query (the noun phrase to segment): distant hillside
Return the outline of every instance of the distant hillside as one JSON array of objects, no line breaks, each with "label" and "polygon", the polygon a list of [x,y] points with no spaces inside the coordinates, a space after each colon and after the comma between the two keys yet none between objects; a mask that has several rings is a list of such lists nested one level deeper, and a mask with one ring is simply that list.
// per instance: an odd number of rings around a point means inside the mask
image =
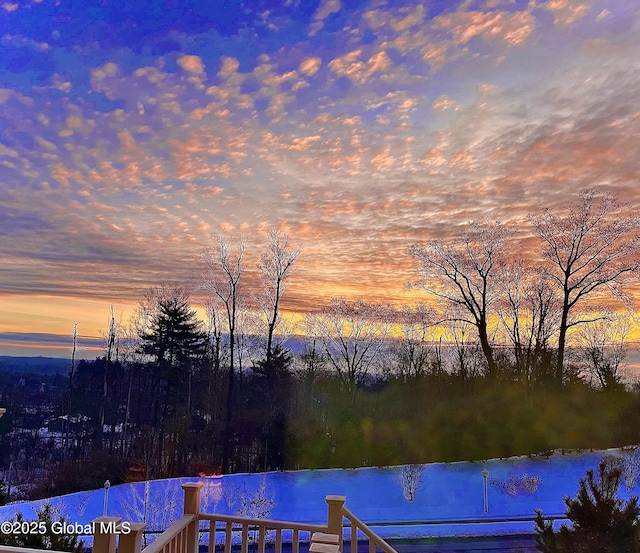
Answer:
[{"label": "distant hillside", "polygon": [[56,374],[67,375],[70,369],[70,360],[66,359],[43,357],[26,357],[0,356],[0,372],[31,374]]}]

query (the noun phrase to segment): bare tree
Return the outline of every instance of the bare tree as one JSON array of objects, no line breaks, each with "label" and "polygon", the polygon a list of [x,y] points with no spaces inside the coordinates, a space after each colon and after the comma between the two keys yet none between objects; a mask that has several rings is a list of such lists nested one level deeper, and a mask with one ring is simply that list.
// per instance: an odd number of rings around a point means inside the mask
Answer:
[{"label": "bare tree", "polygon": [[403,495],[408,502],[412,502],[414,500],[424,481],[424,472],[425,466],[418,464],[413,464],[409,465],[404,465],[396,468],[395,473],[397,479],[401,487]]},{"label": "bare tree", "polygon": [[478,345],[478,341],[474,334],[474,325],[452,313],[449,313],[442,328],[442,332],[446,342],[450,345],[448,352],[450,359],[450,366],[453,373],[465,380],[478,376],[482,371],[482,357]]},{"label": "bare tree", "polygon": [[595,378],[602,388],[612,389],[621,384],[621,370],[627,355],[627,340],[631,327],[630,317],[612,314],[605,320],[600,320],[587,324],[582,325],[578,334],[578,350],[580,359],[588,374]]},{"label": "bare tree", "polygon": [[[120,337],[122,333],[121,323],[116,323],[113,303],[110,307],[109,329],[107,334],[103,336],[105,344],[105,360],[103,372],[102,395],[100,406],[96,444],[99,448],[103,448],[103,436],[106,414],[109,386],[108,386],[114,360],[118,362]],[[114,427],[112,423],[112,432]]]},{"label": "bare tree", "polygon": [[343,386],[355,403],[358,385],[362,384],[380,350],[384,344],[390,329],[387,310],[384,306],[369,303],[359,300],[350,304],[343,298],[332,298],[329,306],[323,309],[318,320],[325,343],[325,349],[329,363],[336,371]]},{"label": "bare tree", "polygon": [[500,268],[513,245],[514,228],[498,222],[471,223],[471,230],[462,237],[445,244],[442,240],[433,240],[425,245],[412,245],[409,254],[418,260],[418,272],[422,279],[417,284],[442,302],[446,311],[455,306],[456,319],[472,325],[477,332],[480,344],[485,357],[489,376],[494,376],[497,370],[489,328],[491,314],[497,300],[502,291],[502,283],[498,278]]},{"label": "bare tree", "polygon": [[73,387],[73,381],[75,370],[75,358],[77,346],[77,335],[78,337],[77,328],[80,322],[76,322],[74,325],[71,364],[69,375],[69,394],[67,410],[67,419],[65,425],[64,452],[65,456],[68,452],[67,450],[71,428],[72,411],[73,403],[72,401],[74,396]]},{"label": "bare tree", "polygon": [[235,349],[236,366],[239,380],[239,387],[241,391],[247,367],[250,366],[253,368],[257,366],[259,362],[259,357],[262,353],[258,337],[263,329],[260,318],[260,314],[243,303],[238,306],[236,314]]},{"label": "bare tree", "polygon": [[140,379],[145,355],[142,351],[142,341],[141,336],[147,334],[148,328],[141,325],[148,325],[148,320],[143,324],[138,317],[141,313],[137,310],[131,318],[128,325],[124,326],[120,329],[121,335],[119,339],[119,348],[122,365],[126,368],[127,378],[127,391],[125,409],[123,416],[121,451],[122,456],[126,458],[128,454],[131,444],[128,444],[129,434],[129,428],[132,409],[132,397],[134,376],[137,375]]},{"label": "bare tree", "polygon": [[227,345],[225,342],[225,335],[227,334],[226,319],[226,315],[219,300],[216,296],[205,303],[206,321],[206,331],[208,338],[208,344],[212,361],[212,369],[207,380],[207,406],[211,420],[212,427],[215,428],[218,422],[219,403],[219,387],[221,370],[226,358]]},{"label": "bare tree", "polygon": [[328,360],[324,349],[323,326],[320,321],[320,315],[317,313],[306,313],[299,325],[302,333],[301,339],[304,345],[300,354],[294,357],[293,367],[302,383],[303,399],[304,403],[308,406],[312,406],[315,400],[314,395],[314,389],[317,378],[325,371]]},{"label": "bare tree", "polygon": [[280,308],[281,299],[288,286],[287,280],[290,276],[293,266],[300,253],[300,249],[289,246],[288,234],[280,232],[276,229],[271,229],[269,233],[269,242],[267,251],[261,255],[258,267],[263,289],[262,295],[258,299],[258,304],[266,322],[267,330],[266,356],[263,368],[267,378],[268,398],[269,403],[273,400],[275,384],[275,374],[273,362],[273,342],[276,329],[281,321]]},{"label": "bare tree", "polygon": [[519,379],[526,381],[539,377],[544,364],[549,360],[550,343],[558,328],[560,309],[559,299],[549,278],[541,268],[522,258],[517,258],[506,262],[501,276],[506,290],[498,303],[498,312],[507,341],[511,344],[515,369]]},{"label": "bare tree", "polygon": [[556,382],[560,384],[563,378],[564,362],[568,333],[573,326],[594,321],[592,315],[577,316],[578,308],[588,299],[626,299],[624,288],[637,280],[640,275],[640,215],[629,212],[628,207],[617,202],[615,196],[591,189],[581,192],[581,201],[569,206],[563,215],[557,215],[547,208],[542,214],[528,217],[542,241],[542,254],[549,267],[549,274],[559,288],[561,297],[561,312],[558,335],[558,349],[555,372]]},{"label": "bare tree", "polygon": [[202,258],[207,268],[199,287],[208,291],[218,298],[226,310],[227,326],[229,334],[229,373],[227,395],[226,422],[222,464],[225,470],[229,470],[231,454],[231,434],[234,388],[234,370],[235,336],[240,293],[240,281],[244,271],[243,259],[246,247],[246,239],[242,234],[238,246],[233,248],[230,239],[220,234],[216,239],[216,245],[202,253]]},{"label": "bare tree", "polygon": [[391,350],[397,369],[398,376],[405,380],[421,376],[428,372],[430,365],[431,350],[430,343],[431,332],[438,317],[434,309],[426,304],[420,303],[413,306],[405,306],[396,312],[396,320],[400,335],[395,337],[392,341]]}]

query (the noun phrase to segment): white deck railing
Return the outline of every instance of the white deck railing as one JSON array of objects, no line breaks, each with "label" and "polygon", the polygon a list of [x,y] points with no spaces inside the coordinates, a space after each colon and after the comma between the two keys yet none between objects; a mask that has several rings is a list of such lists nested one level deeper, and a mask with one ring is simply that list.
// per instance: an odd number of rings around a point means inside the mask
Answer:
[{"label": "white deck railing", "polygon": [[302,533],[309,533],[307,541],[311,541],[311,535],[316,532],[326,532],[326,525],[319,525],[278,521],[266,519],[251,519],[244,517],[213,514],[198,514],[198,520],[210,522],[205,530],[208,535],[208,553],[214,553],[218,534],[224,534],[224,553],[231,553],[232,549],[234,531],[240,538],[240,553],[248,553],[248,547],[251,540],[257,543],[259,553],[264,553],[270,531],[275,533],[275,553],[282,553],[283,538],[290,538],[292,546],[292,553],[299,553],[299,545],[303,538]]},{"label": "white deck railing", "polygon": [[[375,553],[378,548],[385,553],[397,553],[390,545],[345,507],[346,498],[342,496],[327,496],[327,524],[313,524],[272,520],[228,515],[200,513],[200,492],[203,483],[187,483],[182,486],[184,493],[184,516],[158,537],[154,542],[144,549],[141,553],[197,553],[202,533],[208,542],[208,553],[215,553],[216,544],[224,545],[224,553],[232,553],[233,544],[239,542],[240,553],[248,553],[250,542],[257,543],[257,553],[265,553],[267,543],[272,537],[276,553],[282,553],[283,543],[290,541],[292,553],[299,553],[301,543],[314,543],[313,535],[323,536],[327,534],[336,536],[337,553],[342,553],[345,522],[350,529],[351,552],[357,552],[358,531],[369,541],[369,553]],[[140,545],[142,529],[134,539],[130,533],[126,544],[121,543],[124,536],[120,536],[119,553],[140,553]],[[114,553],[99,546],[94,543],[93,553]],[[315,549],[319,551],[327,547],[316,545]],[[133,545],[135,550],[129,549]]]},{"label": "white deck railing", "polygon": [[[208,553],[216,553],[216,543],[224,544],[224,553],[232,553],[234,542],[240,542],[240,553],[248,553],[250,542],[257,543],[257,553],[265,553],[270,532],[275,532],[275,553],[282,553],[283,543],[291,541],[291,553],[299,553],[300,543],[310,543],[310,553],[342,553],[345,518],[350,529],[351,553],[357,553],[359,531],[368,539],[370,553],[376,553],[377,547],[385,553],[397,553],[392,547],[345,507],[346,498],[342,496],[327,496],[327,524],[311,524],[215,514],[200,513],[200,493],[203,483],[183,483],[184,497],[184,515],[163,533],[152,543],[142,550],[142,540],[145,524],[133,523],[124,525],[118,517],[99,517],[94,521],[93,553],[124,553],[198,553],[201,534],[208,535]],[[0,553],[43,553],[42,550],[14,547],[0,546]],[[63,553],[50,550],[46,553]]]},{"label": "white deck railing", "polygon": [[368,539],[369,543],[369,553],[376,553],[376,548],[378,547],[386,553],[397,553],[396,550],[374,532],[348,509],[343,506],[343,516],[349,520],[351,528],[350,536],[351,546],[351,552],[357,552],[358,540],[358,531],[362,532]]}]

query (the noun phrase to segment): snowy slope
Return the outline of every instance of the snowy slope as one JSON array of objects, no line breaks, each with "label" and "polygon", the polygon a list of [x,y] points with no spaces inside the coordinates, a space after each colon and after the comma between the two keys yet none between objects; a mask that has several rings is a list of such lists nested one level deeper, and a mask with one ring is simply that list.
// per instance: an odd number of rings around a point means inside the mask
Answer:
[{"label": "snowy slope", "polygon": [[[542,509],[545,516],[562,516],[564,512],[563,496],[574,496],[587,469],[594,469],[605,454],[620,455],[619,450],[567,454],[556,452],[551,456],[521,457],[481,462],[437,463],[424,465],[421,483],[412,502],[405,499],[399,479],[400,467],[314,470],[229,475],[213,478],[185,478],[151,481],[148,488],[147,519],[150,528],[165,528],[182,513],[182,482],[203,481],[202,511],[237,515],[243,498],[263,499],[263,506],[273,502],[268,519],[325,523],[327,510],[324,497],[331,494],[347,496],[347,507],[364,521],[376,526],[376,531],[387,537],[489,535],[533,532],[533,522],[506,522],[505,519],[533,518],[535,509]],[[72,522],[84,524],[103,514],[104,494],[103,489],[64,496],[48,500]],[[108,513],[135,522],[143,520],[145,483],[111,486],[108,497]],[[26,518],[32,518],[43,501],[0,506],[0,520],[7,520],[20,510]],[[484,512],[483,468],[488,471],[487,502],[488,512]],[[626,498],[634,493],[622,483],[619,497]],[[527,481],[535,484],[524,488],[513,485]]]}]

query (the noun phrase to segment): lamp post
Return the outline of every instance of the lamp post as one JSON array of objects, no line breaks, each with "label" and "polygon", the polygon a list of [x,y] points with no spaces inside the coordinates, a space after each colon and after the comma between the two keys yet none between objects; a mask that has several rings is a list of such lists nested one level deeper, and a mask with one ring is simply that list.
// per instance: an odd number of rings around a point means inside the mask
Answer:
[{"label": "lamp post", "polygon": [[104,501],[103,516],[107,516],[108,496],[108,494],[110,486],[110,481],[106,480],[104,484],[104,488],[105,492],[104,497]]},{"label": "lamp post", "polygon": [[488,471],[485,467],[482,471],[483,481],[483,491],[484,509],[484,513],[488,513],[488,500],[487,483]]}]

